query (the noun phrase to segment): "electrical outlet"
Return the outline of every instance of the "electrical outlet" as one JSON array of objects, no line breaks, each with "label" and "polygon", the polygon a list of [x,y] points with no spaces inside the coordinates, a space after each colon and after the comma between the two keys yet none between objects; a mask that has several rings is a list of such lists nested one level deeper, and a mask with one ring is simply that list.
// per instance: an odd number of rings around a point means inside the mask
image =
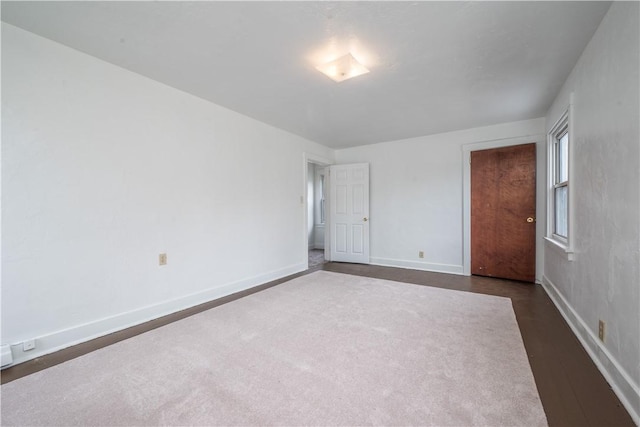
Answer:
[{"label": "electrical outlet", "polygon": [[419,258],[424,258],[424,253],[423,251],[419,251]]},{"label": "electrical outlet", "polygon": [[604,321],[600,320],[599,321],[599,325],[598,336],[600,340],[604,342],[605,332],[605,325]]},{"label": "electrical outlet", "polygon": [[27,351],[32,350],[35,348],[35,340],[28,340],[23,342],[23,351]]},{"label": "electrical outlet", "polygon": [[167,255],[166,253],[162,253],[160,254],[159,255],[159,265],[166,265],[167,263]]}]

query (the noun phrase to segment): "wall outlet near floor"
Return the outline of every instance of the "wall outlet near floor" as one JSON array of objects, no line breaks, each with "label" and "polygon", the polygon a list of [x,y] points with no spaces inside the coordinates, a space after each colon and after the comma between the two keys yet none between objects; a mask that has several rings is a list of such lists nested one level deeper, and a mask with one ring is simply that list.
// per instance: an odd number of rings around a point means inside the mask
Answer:
[{"label": "wall outlet near floor", "polygon": [[167,263],[167,255],[166,253],[162,253],[160,254],[159,255],[159,265],[166,265]]},{"label": "wall outlet near floor", "polygon": [[601,341],[604,342],[605,332],[605,325],[604,321],[600,320],[599,319],[599,323],[598,336]]},{"label": "wall outlet near floor", "polygon": [[35,340],[31,339],[33,340],[28,340],[23,342],[23,351],[27,351],[32,350],[35,348]]},{"label": "wall outlet near floor", "polygon": [[424,258],[424,251],[419,251],[419,252],[418,254],[419,258]]}]

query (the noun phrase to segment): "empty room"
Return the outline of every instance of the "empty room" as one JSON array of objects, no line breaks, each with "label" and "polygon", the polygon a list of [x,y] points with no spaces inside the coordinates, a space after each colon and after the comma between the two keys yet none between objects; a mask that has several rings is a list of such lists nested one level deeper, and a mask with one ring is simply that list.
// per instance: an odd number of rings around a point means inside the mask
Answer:
[{"label": "empty room", "polygon": [[640,2],[219,1],[1,1],[1,348],[0,425],[140,425],[629,426],[640,425]]}]

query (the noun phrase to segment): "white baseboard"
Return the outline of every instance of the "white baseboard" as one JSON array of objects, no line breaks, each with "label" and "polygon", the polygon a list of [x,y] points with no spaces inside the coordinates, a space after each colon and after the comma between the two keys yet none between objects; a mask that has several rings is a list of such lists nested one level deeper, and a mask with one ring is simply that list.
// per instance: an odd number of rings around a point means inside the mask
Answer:
[{"label": "white baseboard", "polygon": [[369,262],[374,265],[394,267],[426,271],[452,274],[463,275],[463,266],[461,265],[439,264],[435,263],[419,262],[406,260],[390,259],[385,258],[371,257]]},{"label": "white baseboard", "polygon": [[640,389],[620,364],[613,356],[559,291],[552,281],[543,275],[542,285],[545,290],[593,361],[631,416],[636,425],[640,425]]},{"label": "white baseboard", "polygon": [[12,363],[2,368],[9,367],[75,345],[155,319],[170,314],[242,291],[307,269],[306,263],[297,264],[256,276],[244,279],[207,290],[122,313],[35,338],[35,349],[23,352],[22,343],[11,345]]}]

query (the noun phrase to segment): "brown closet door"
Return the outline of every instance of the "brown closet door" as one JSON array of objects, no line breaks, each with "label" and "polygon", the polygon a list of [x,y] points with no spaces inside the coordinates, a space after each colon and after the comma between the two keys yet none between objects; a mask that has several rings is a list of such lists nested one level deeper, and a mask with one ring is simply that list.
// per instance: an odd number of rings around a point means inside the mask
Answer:
[{"label": "brown closet door", "polygon": [[536,144],[528,144],[471,152],[471,274],[531,282],[535,282],[536,176]]}]

